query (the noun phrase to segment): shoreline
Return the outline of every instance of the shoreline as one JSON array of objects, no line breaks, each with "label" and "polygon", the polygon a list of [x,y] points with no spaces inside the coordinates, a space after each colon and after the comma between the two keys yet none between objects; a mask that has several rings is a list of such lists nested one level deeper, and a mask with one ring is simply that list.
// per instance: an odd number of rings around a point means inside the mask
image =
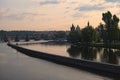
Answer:
[{"label": "shoreline", "polygon": [[120,44],[114,43],[110,44],[100,43],[87,43],[89,44],[85,43],[76,43],[78,44],[73,44],[73,46],[84,47],[90,47],[103,48],[109,48],[116,49],[120,49]]}]

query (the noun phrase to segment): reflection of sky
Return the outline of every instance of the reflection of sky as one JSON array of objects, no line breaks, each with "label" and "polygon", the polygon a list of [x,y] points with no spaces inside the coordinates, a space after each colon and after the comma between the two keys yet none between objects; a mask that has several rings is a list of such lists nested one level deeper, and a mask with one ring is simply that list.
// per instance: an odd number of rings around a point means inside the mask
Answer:
[{"label": "reflection of sky", "polygon": [[67,52],[67,48],[70,46],[64,45],[46,45],[36,44],[38,45],[35,44],[33,45],[20,45],[23,47],[34,50],[44,52],[53,54],[58,55],[66,56],[69,57],[69,54]]},{"label": "reflection of sky", "polygon": [[91,25],[93,25],[95,28],[101,21],[102,23],[101,17],[102,19],[102,13],[103,13],[109,10],[110,11],[114,14],[116,14],[119,18],[120,16],[120,0],[85,0],[87,1],[79,0],[0,0],[0,29],[9,30],[19,30],[17,29],[24,30],[68,30],[71,24],[73,23],[76,25],[80,25],[80,27],[84,27],[87,23],[88,19],[90,21]]}]

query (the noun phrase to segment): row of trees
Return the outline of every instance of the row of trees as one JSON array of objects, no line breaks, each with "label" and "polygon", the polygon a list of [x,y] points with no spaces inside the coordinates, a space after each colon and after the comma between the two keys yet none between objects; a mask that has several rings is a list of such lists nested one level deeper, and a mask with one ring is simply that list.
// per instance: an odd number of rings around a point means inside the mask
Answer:
[{"label": "row of trees", "polygon": [[88,24],[85,28],[84,27],[81,31],[79,26],[78,25],[75,29],[75,26],[72,24],[71,30],[67,38],[68,42],[73,43],[83,42],[88,43],[100,41],[98,40],[100,39],[98,34],[96,30],[91,26],[89,25],[89,21]]},{"label": "row of trees", "polygon": [[78,25],[75,29],[75,27],[72,23],[71,31],[70,31],[68,36],[67,38],[68,42],[72,43],[76,43],[80,42],[85,43],[93,43],[100,42],[109,43],[114,42],[112,43],[120,41],[120,30],[118,26],[119,20],[119,19],[116,15],[112,15],[110,11],[107,12],[102,14],[102,20],[103,20],[105,24],[100,23],[100,25],[96,28],[94,30],[93,26],[90,25],[88,21],[88,24],[85,28],[81,29],[80,28]]}]

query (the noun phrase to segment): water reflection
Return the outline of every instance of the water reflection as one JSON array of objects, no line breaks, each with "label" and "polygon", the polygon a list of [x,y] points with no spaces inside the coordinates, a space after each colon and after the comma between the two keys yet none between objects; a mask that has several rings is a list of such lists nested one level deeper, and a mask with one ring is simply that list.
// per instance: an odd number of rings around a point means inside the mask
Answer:
[{"label": "water reflection", "polygon": [[79,52],[81,52],[79,48],[80,47],[70,46],[67,51],[71,57],[76,57],[80,55],[81,53]]},{"label": "water reflection", "polygon": [[34,50],[48,53],[58,55],[69,57],[80,59],[93,60],[91,61],[103,62],[107,63],[118,64],[120,65],[120,50],[118,49],[107,49],[103,48],[87,47],[83,47],[70,45],[65,42],[59,43],[59,41],[53,42],[55,41],[50,41],[46,42],[42,42],[38,44],[20,45],[23,47]]},{"label": "water reflection", "polygon": [[118,49],[108,49],[102,48],[88,47],[83,47],[73,46],[74,45],[70,46],[67,50],[67,51],[71,57],[75,57],[74,58],[79,56],[80,54],[80,57],[78,58],[83,59],[90,60],[103,62],[115,64],[119,64],[120,52],[120,50]]},{"label": "water reflection", "polygon": [[114,64],[118,64],[119,62],[119,58],[118,60],[119,56],[118,54],[120,53],[120,50],[110,49],[104,49],[103,55],[101,56],[102,62],[105,62]]}]

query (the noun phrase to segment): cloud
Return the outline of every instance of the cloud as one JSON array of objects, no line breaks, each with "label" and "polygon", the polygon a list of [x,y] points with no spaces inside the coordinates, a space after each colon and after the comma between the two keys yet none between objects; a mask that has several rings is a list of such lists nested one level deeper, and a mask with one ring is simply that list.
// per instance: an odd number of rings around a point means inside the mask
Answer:
[{"label": "cloud", "polygon": [[70,9],[70,7],[65,7],[65,9]]},{"label": "cloud", "polygon": [[40,4],[40,5],[44,5],[53,4],[59,4],[60,2],[60,0],[43,0],[45,1],[41,1]]},{"label": "cloud", "polygon": [[24,15],[12,14],[11,15],[5,16],[3,17],[11,20],[22,20],[25,16]]},{"label": "cloud", "polygon": [[77,4],[79,2],[75,1],[72,1],[71,4]]},{"label": "cloud", "polygon": [[104,1],[111,2],[120,2],[120,0],[106,0]]},{"label": "cloud", "polygon": [[27,17],[28,18],[33,17],[31,18],[38,16],[43,16],[47,14],[43,14],[31,13],[24,12],[22,13],[16,13],[8,14],[0,16],[1,21],[3,19],[16,20],[22,20],[26,18]]},{"label": "cloud", "polygon": [[75,14],[73,14],[72,17],[75,18],[79,18],[81,15],[77,13]]},{"label": "cloud", "polygon": [[31,2],[40,2],[40,0],[31,0]]},{"label": "cloud", "polygon": [[0,15],[1,15],[5,13],[9,12],[9,9],[7,8],[0,8]]},{"label": "cloud", "polygon": [[105,9],[105,7],[100,5],[101,4],[97,5],[86,5],[80,6],[76,8],[75,9],[75,10],[82,11],[90,11],[97,10],[101,10]]},{"label": "cloud", "polygon": [[48,14],[43,14],[31,13],[23,13],[20,15],[26,15],[37,16],[43,16]]},{"label": "cloud", "polygon": [[80,13],[76,13],[71,16],[74,18],[87,18],[89,16],[81,12]]}]

